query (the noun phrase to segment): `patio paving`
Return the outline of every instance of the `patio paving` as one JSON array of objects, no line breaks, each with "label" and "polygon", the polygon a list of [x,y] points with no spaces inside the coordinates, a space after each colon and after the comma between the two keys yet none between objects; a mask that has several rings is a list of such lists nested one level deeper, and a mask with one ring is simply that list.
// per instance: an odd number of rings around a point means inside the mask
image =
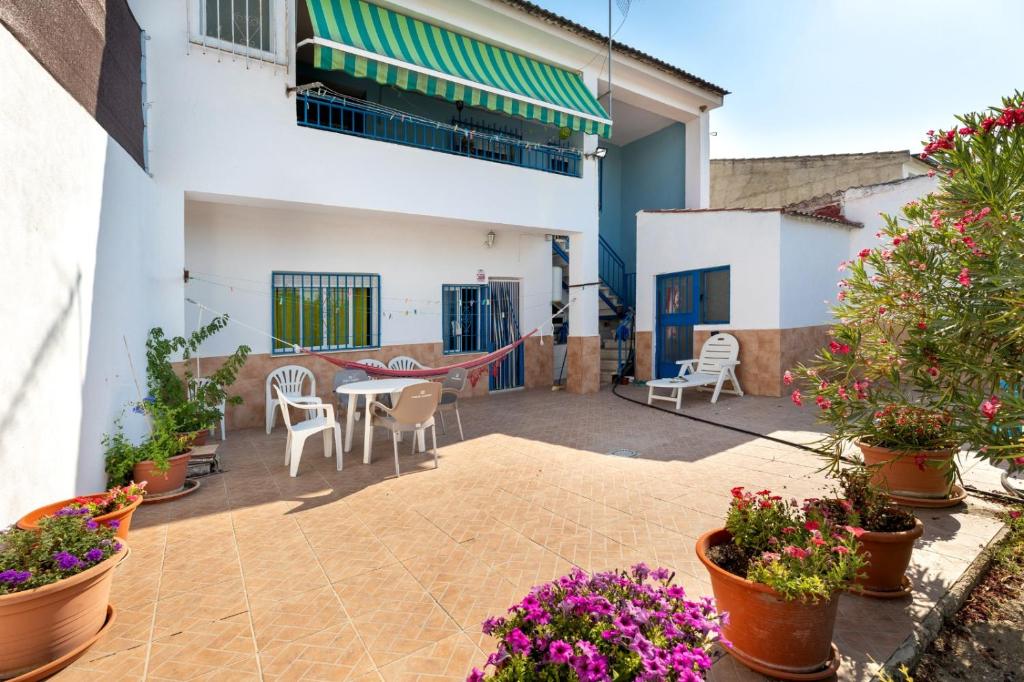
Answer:
[{"label": "patio paving", "polygon": [[[721,524],[732,486],[767,487],[792,497],[820,494],[825,483],[820,460],[798,449],[631,405],[604,391],[591,397],[530,390],[463,402],[466,442],[440,435],[440,468],[434,471],[430,457],[402,451],[403,477],[394,479],[390,443],[378,434],[373,465],[362,465],[361,437],[338,473],[333,459],[324,459],[318,438],[309,441],[297,478],[290,478],[283,463],[285,429],[230,432],[221,450],[225,473],[204,478],[198,492],[173,502],[141,507],[132,523],[131,555],[118,569],[112,596],[119,617],[111,632],[56,679],[181,680],[459,680],[493,648],[479,628],[485,616],[500,614],[533,585],[563,575],[575,565],[589,571],[628,566],[639,561],[670,567],[691,595],[710,594],[707,575],[693,553],[697,535]],[[912,601],[875,601],[844,595],[835,638],[844,656],[840,680],[868,680],[875,661],[885,661],[1000,530],[991,504],[971,497],[968,505],[947,511],[921,511],[926,528],[911,570],[916,590]],[[786,438],[814,440],[813,411],[794,409],[785,399],[724,397],[715,407],[700,393],[685,400],[685,412]],[[714,680],[762,680],[724,656],[711,674]],[[994,479],[991,470],[975,466],[970,475],[988,486]],[[619,447],[637,451],[635,458],[607,455]]]}]

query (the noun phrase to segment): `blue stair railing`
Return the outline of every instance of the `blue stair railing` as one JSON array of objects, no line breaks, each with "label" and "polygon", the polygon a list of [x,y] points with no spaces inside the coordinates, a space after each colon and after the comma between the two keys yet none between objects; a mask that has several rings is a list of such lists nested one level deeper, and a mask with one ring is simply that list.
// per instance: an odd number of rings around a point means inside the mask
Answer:
[{"label": "blue stair railing", "polygon": [[629,297],[627,282],[628,278],[624,261],[609,243],[599,234],[599,278],[620,301],[625,307],[632,307],[635,302]]}]

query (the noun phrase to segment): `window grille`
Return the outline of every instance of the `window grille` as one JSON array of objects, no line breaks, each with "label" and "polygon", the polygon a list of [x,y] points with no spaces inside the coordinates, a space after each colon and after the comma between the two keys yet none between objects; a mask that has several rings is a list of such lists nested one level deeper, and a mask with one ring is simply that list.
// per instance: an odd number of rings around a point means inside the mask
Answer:
[{"label": "window grille", "polygon": [[272,313],[273,355],[294,353],[293,345],[319,351],[329,351],[380,347],[380,310],[379,297],[380,275],[372,274],[273,272],[272,277]]}]

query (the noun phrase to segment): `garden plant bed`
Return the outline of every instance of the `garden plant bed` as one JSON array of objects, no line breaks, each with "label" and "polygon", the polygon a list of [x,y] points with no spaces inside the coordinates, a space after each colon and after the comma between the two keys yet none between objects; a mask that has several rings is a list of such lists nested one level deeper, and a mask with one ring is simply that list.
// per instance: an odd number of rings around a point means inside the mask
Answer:
[{"label": "garden plant bed", "polygon": [[963,607],[943,629],[928,648],[911,676],[915,681],[946,682],[969,680],[973,682],[1013,682],[1024,679],[1024,666],[1018,653],[1024,649],[1024,519],[1018,518],[1011,525],[1010,533],[996,553],[991,568],[969,597]]}]

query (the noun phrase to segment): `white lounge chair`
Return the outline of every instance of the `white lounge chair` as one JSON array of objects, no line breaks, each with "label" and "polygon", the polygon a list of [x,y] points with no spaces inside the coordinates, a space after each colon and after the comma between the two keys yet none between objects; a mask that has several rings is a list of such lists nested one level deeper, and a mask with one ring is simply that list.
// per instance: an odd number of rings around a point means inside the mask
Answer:
[{"label": "white lounge chair", "polygon": [[[701,350],[700,358],[676,361],[680,368],[678,377],[653,380],[646,383],[649,389],[648,404],[653,404],[654,400],[673,402],[677,410],[681,409],[683,389],[715,386],[710,403],[716,403],[722,391],[742,397],[743,393],[734,368],[741,363],[738,359],[739,345],[735,337],[726,333],[717,333],[706,341]],[[657,395],[655,389],[669,389],[669,395]],[[722,388],[727,380],[732,384],[732,390]]]}]

